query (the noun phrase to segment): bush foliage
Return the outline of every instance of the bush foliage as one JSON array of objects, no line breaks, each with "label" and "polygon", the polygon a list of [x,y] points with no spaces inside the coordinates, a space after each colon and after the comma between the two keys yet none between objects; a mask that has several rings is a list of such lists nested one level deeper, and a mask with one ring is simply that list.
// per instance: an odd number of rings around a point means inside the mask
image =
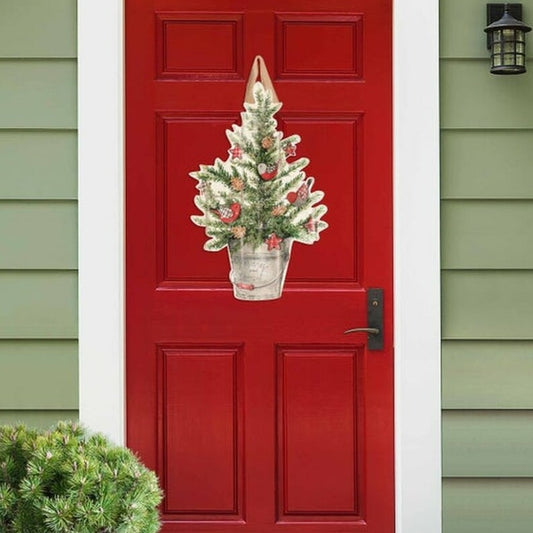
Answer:
[{"label": "bush foliage", "polygon": [[0,531],[8,533],[45,533],[49,532],[110,533],[151,533],[160,530],[157,507],[162,497],[155,474],[142,465],[134,454],[127,449],[112,445],[101,435],[87,435],[83,428],[74,423],[61,422],[50,431],[43,432],[20,426],[0,426]]}]

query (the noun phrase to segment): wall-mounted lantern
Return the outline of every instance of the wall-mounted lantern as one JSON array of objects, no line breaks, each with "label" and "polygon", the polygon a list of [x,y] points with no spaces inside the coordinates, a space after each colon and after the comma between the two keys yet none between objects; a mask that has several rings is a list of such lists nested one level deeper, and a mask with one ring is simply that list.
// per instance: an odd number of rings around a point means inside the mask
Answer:
[{"label": "wall-mounted lantern", "polygon": [[494,74],[520,74],[526,72],[525,36],[532,28],[520,20],[522,16],[522,4],[507,4],[487,4],[487,21],[488,25],[484,30],[487,34],[488,47],[490,51],[491,67],[490,72]]}]

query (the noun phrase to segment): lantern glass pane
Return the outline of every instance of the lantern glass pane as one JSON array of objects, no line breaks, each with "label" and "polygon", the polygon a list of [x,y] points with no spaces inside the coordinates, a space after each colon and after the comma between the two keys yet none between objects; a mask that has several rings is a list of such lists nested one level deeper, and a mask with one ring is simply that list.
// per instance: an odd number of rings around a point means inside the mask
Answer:
[{"label": "lantern glass pane", "polygon": [[513,54],[504,54],[504,65],[514,65],[516,60],[516,56]]},{"label": "lantern glass pane", "polygon": [[515,51],[514,44],[516,43],[512,42],[504,42],[504,47],[503,51],[506,53],[512,53]]},{"label": "lantern glass pane", "polygon": [[525,33],[521,30],[516,30],[516,40],[519,41],[524,42],[525,40]]},{"label": "lantern glass pane", "polygon": [[498,42],[493,45],[493,53],[497,54],[501,53],[501,43]]},{"label": "lantern glass pane", "polygon": [[500,55],[496,55],[492,57],[493,62],[493,66],[501,66],[501,57]]},{"label": "lantern glass pane", "polygon": [[503,32],[503,39],[506,41],[510,41],[515,40],[514,31],[515,30],[509,29],[504,29]]},{"label": "lantern glass pane", "polygon": [[500,41],[501,39],[501,31],[499,30],[495,30],[493,33],[493,41]]},{"label": "lantern glass pane", "polygon": [[519,41],[516,45],[516,52],[521,53],[525,53],[525,44],[520,42]]},{"label": "lantern glass pane", "polygon": [[517,59],[516,64],[520,66],[524,66],[525,64],[525,57],[521,55],[518,55],[516,59]]}]

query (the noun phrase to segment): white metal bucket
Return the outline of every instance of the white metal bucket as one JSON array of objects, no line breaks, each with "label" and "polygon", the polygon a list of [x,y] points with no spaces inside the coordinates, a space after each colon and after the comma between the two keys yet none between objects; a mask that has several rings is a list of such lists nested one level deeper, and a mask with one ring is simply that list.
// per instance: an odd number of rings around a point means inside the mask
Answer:
[{"label": "white metal bucket", "polygon": [[279,249],[268,250],[266,242],[254,249],[251,245],[243,245],[235,241],[230,242],[228,249],[231,269],[229,278],[233,285],[234,297],[240,300],[270,300],[280,298],[282,294],[284,282],[286,276],[292,245],[292,239],[286,239],[280,242]]}]

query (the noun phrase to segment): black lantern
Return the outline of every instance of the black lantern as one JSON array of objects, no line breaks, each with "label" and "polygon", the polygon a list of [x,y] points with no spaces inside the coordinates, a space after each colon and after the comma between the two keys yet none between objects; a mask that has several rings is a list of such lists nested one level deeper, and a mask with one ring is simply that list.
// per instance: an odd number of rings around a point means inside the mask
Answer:
[{"label": "black lantern", "polygon": [[521,4],[505,4],[504,9],[503,16],[494,22],[491,16],[499,6],[501,11],[502,4],[488,4],[488,15],[490,24],[483,30],[487,33],[488,41],[488,47],[491,53],[491,67],[490,72],[494,74],[520,74],[526,72],[525,56],[525,33],[531,31],[531,27],[514,17],[512,13],[514,7],[519,7],[519,18],[521,18]]}]

